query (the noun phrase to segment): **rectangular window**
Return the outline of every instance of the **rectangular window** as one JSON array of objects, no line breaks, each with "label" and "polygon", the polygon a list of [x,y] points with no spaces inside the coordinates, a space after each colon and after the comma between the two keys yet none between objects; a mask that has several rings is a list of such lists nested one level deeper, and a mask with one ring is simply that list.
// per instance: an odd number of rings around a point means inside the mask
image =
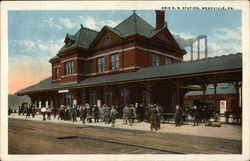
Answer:
[{"label": "rectangular window", "polygon": [[172,62],[172,58],[168,57],[166,57],[165,62],[167,64],[171,64]]},{"label": "rectangular window", "polygon": [[101,57],[97,58],[97,71],[100,72],[104,72],[104,57]]},{"label": "rectangular window", "polygon": [[156,54],[153,54],[152,58],[153,66],[159,66],[160,64],[160,55]]},{"label": "rectangular window", "polygon": [[111,56],[111,68],[112,70],[120,68],[119,67],[119,54],[114,54],[112,55]]},{"label": "rectangular window", "polygon": [[73,61],[67,61],[65,64],[65,75],[69,75],[73,74]]},{"label": "rectangular window", "polygon": [[121,98],[121,104],[124,105],[128,105],[129,101],[129,93],[128,89],[124,88],[122,88],[121,91],[121,95],[120,100]]},{"label": "rectangular window", "polygon": [[112,89],[109,87],[104,87],[104,103],[109,106],[113,105],[112,104]]},{"label": "rectangular window", "polygon": [[55,68],[55,79],[59,79],[60,77],[60,72],[59,74],[60,68]]},{"label": "rectangular window", "polygon": [[97,104],[97,94],[95,89],[89,89],[89,104],[92,106]]}]

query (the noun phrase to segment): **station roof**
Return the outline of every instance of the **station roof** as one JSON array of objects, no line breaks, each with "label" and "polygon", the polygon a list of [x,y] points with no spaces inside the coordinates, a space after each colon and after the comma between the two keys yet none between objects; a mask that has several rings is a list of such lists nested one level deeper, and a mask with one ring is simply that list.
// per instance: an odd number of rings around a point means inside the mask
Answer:
[{"label": "station roof", "polygon": [[[65,39],[69,38],[69,39],[73,40],[73,45],[72,43],[71,47],[74,46],[78,46],[86,48],[88,48],[91,43],[92,43],[96,36],[97,36],[98,32],[94,30],[92,30],[88,28],[81,26],[81,28],[77,31],[75,35],[73,35],[67,34]],[[59,50],[63,50],[67,48],[66,44]]]},{"label": "station roof", "polygon": [[[160,29],[156,29],[150,24],[142,18],[135,13],[133,13],[133,14],[123,21],[116,26],[114,27],[104,26],[106,27],[110,30],[117,34],[119,36],[123,38],[127,37],[134,34],[138,34],[148,38],[152,37],[159,32],[164,29],[167,29],[167,25],[164,26]],[[73,35],[67,34],[64,40],[69,39],[73,41],[70,45],[66,45],[66,44],[59,50],[62,51],[68,48],[77,46],[79,47],[88,48],[95,39],[99,32],[88,28],[81,25],[81,28]],[[182,42],[178,41],[180,40],[175,38],[177,37],[173,37],[174,40],[176,40],[177,44],[181,47]]]},{"label": "station roof", "polygon": [[205,73],[221,71],[242,70],[242,53],[232,54],[225,56],[216,57],[184,62],[162,65],[154,67],[142,67],[135,72],[131,72],[116,74],[101,76],[87,78],[82,81],[78,83],[69,84],[57,83],[52,83],[51,77],[47,78],[36,84],[18,91],[16,94],[35,93],[35,92],[57,90],[71,88],[76,88],[102,85],[107,84],[113,84],[132,81],[137,81],[148,80],[156,78],[169,78],[174,76],[179,77],[187,76],[195,74]]}]

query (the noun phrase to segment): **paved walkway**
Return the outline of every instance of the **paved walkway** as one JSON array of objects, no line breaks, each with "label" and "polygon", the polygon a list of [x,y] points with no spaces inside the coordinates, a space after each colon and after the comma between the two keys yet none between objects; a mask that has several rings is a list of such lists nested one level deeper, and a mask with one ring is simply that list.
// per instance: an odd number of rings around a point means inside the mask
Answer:
[{"label": "paved walkway", "polygon": [[[236,125],[224,124],[223,123],[221,127],[214,127],[206,126],[203,124],[199,124],[199,126],[192,126],[191,122],[186,125],[182,125],[181,127],[177,127],[176,128],[174,124],[169,124],[165,123],[161,124],[161,129],[156,132],[165,133],[172,133],[199,136],[211,137],[220,138],[238,140],[242,140],[242,126]],[[126,125],[122,125],[122,120],[117,118],[115,128],[119,128],[126,129],[135,130],[150,131],[150,124],[146,122],[137,123],[137,119],[135,122],[132,126]],[[77,118],[77,122],[67,121],[58,120],[58,119],[51,116],[51,120],[47,120],[46,122],[57,123],[74,124],[79,125],[83,125],[79,118]],[[99,122],[101,123],[86,123],[85,125],[97,126],[100,127],[111,127],[111,124],[106,124],[103,122]],[[26,119],[25,116],[20,116],[16,113],[9,115],[9,118],[22,119]],[[42,115],[36,115],[35,118],[30,117],[26,120],[29,120],[42,121]]]}]

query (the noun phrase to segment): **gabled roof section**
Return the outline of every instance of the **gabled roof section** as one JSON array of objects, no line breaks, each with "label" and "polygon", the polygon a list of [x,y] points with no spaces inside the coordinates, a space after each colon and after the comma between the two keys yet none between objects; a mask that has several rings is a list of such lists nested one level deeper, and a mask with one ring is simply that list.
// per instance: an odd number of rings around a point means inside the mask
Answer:
[{"label": "gabled roof section", "polygon": [[88,28],[84,27],[81,24],[81,28],[77,31],[75,35],[71,35],[67,34],[65,39],[66,41],[66,38],[71,38],[69,39],[75,40],[73,44],[69,46],[64,45],[60,50],[61,51],[69,47],[78,46],[86,48],[88,48],[95,38],[97,36],[98,32],[94,30],[92,30]]},{"label": "gabled roof section", "polygon": [[119,31],[115,29],[108,26],[104,26],[101,30],[96,36],[92,43],[91,43],[89,47],[92,48],[94,47],[103,36],[105,33],[105,32],[112,31],[110,32],[117,36],[118,39],[121,39],[122,35]]},{"label": "gabled roof section", "polygon": [[147,37],[151,36],[150,35],[152,30],[154,30],[154,27],[150,25],[150,24],[140,17],[135,13],[133,14],[122,22],[115,27],[114,28],[114,29],[119,31],[122,35],[124,37],[126,37],[133,34],[137,33]]},{"label": "gabled roof section", "polygon": [[159,30],[153,30],[151,33],[151,39],[152,39],[158,36],[163,32],[165,32],[167,35],[167,39],[168,37],[169,42],[171,42],[170,46],[177,48],[179,50],[184,50],[185,52],[185,49],[181,47],[179,42],[177,40],[172,34],[167,27],[167,24],[165,23],[164,27]]}]

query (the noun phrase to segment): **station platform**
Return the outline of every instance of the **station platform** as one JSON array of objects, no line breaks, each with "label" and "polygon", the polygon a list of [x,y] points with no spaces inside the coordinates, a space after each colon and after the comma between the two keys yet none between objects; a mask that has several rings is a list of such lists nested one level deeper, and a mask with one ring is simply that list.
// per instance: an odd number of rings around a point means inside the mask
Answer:
[{"label": "station platform", "polygon": [[[153,132],[160,133],[168,133],[177,134],[188,135],[199,136],[217,138],[234,140],[241,141],[242,139],[242,126],[238,125],[228,124],[222,124],[221,127],[217,127],[205,126],[205,124],[200,122],[199,126],[193,126],[193,122],[189,122],[179,127],[175,127],[174,122],[169,121],[171,122],[167,123],[163,123],[162,122],[161,127],[162,128],[157,131],[153,131]],[[43,121],[42,119],[42,115],[37,115],[33,118],[31,117],[26,119],[26,116],[19,115],[16,113],[12,113],[8,118],[19,119],[37,121],[42,121],[48,123],[53,123],[72,124],[82,126],[102,127],[105,128],[114,128],[118,130],[120,129],[133,130],[146,131],[150,132],[150,123],[146,122],[138,122],[136,119],[132,126],[127,125],[123,125],[123,120],[121,119],[116,119],[115,127],[111,127],[111,124],[105,124],[104,122],[94,123],[88,123],[86,120],[84,125],[81,121],[79,117],[77,118],[77,122],[59,120],[57,119],[58,115],[55,119],[52,115],[50,120]]]}]

